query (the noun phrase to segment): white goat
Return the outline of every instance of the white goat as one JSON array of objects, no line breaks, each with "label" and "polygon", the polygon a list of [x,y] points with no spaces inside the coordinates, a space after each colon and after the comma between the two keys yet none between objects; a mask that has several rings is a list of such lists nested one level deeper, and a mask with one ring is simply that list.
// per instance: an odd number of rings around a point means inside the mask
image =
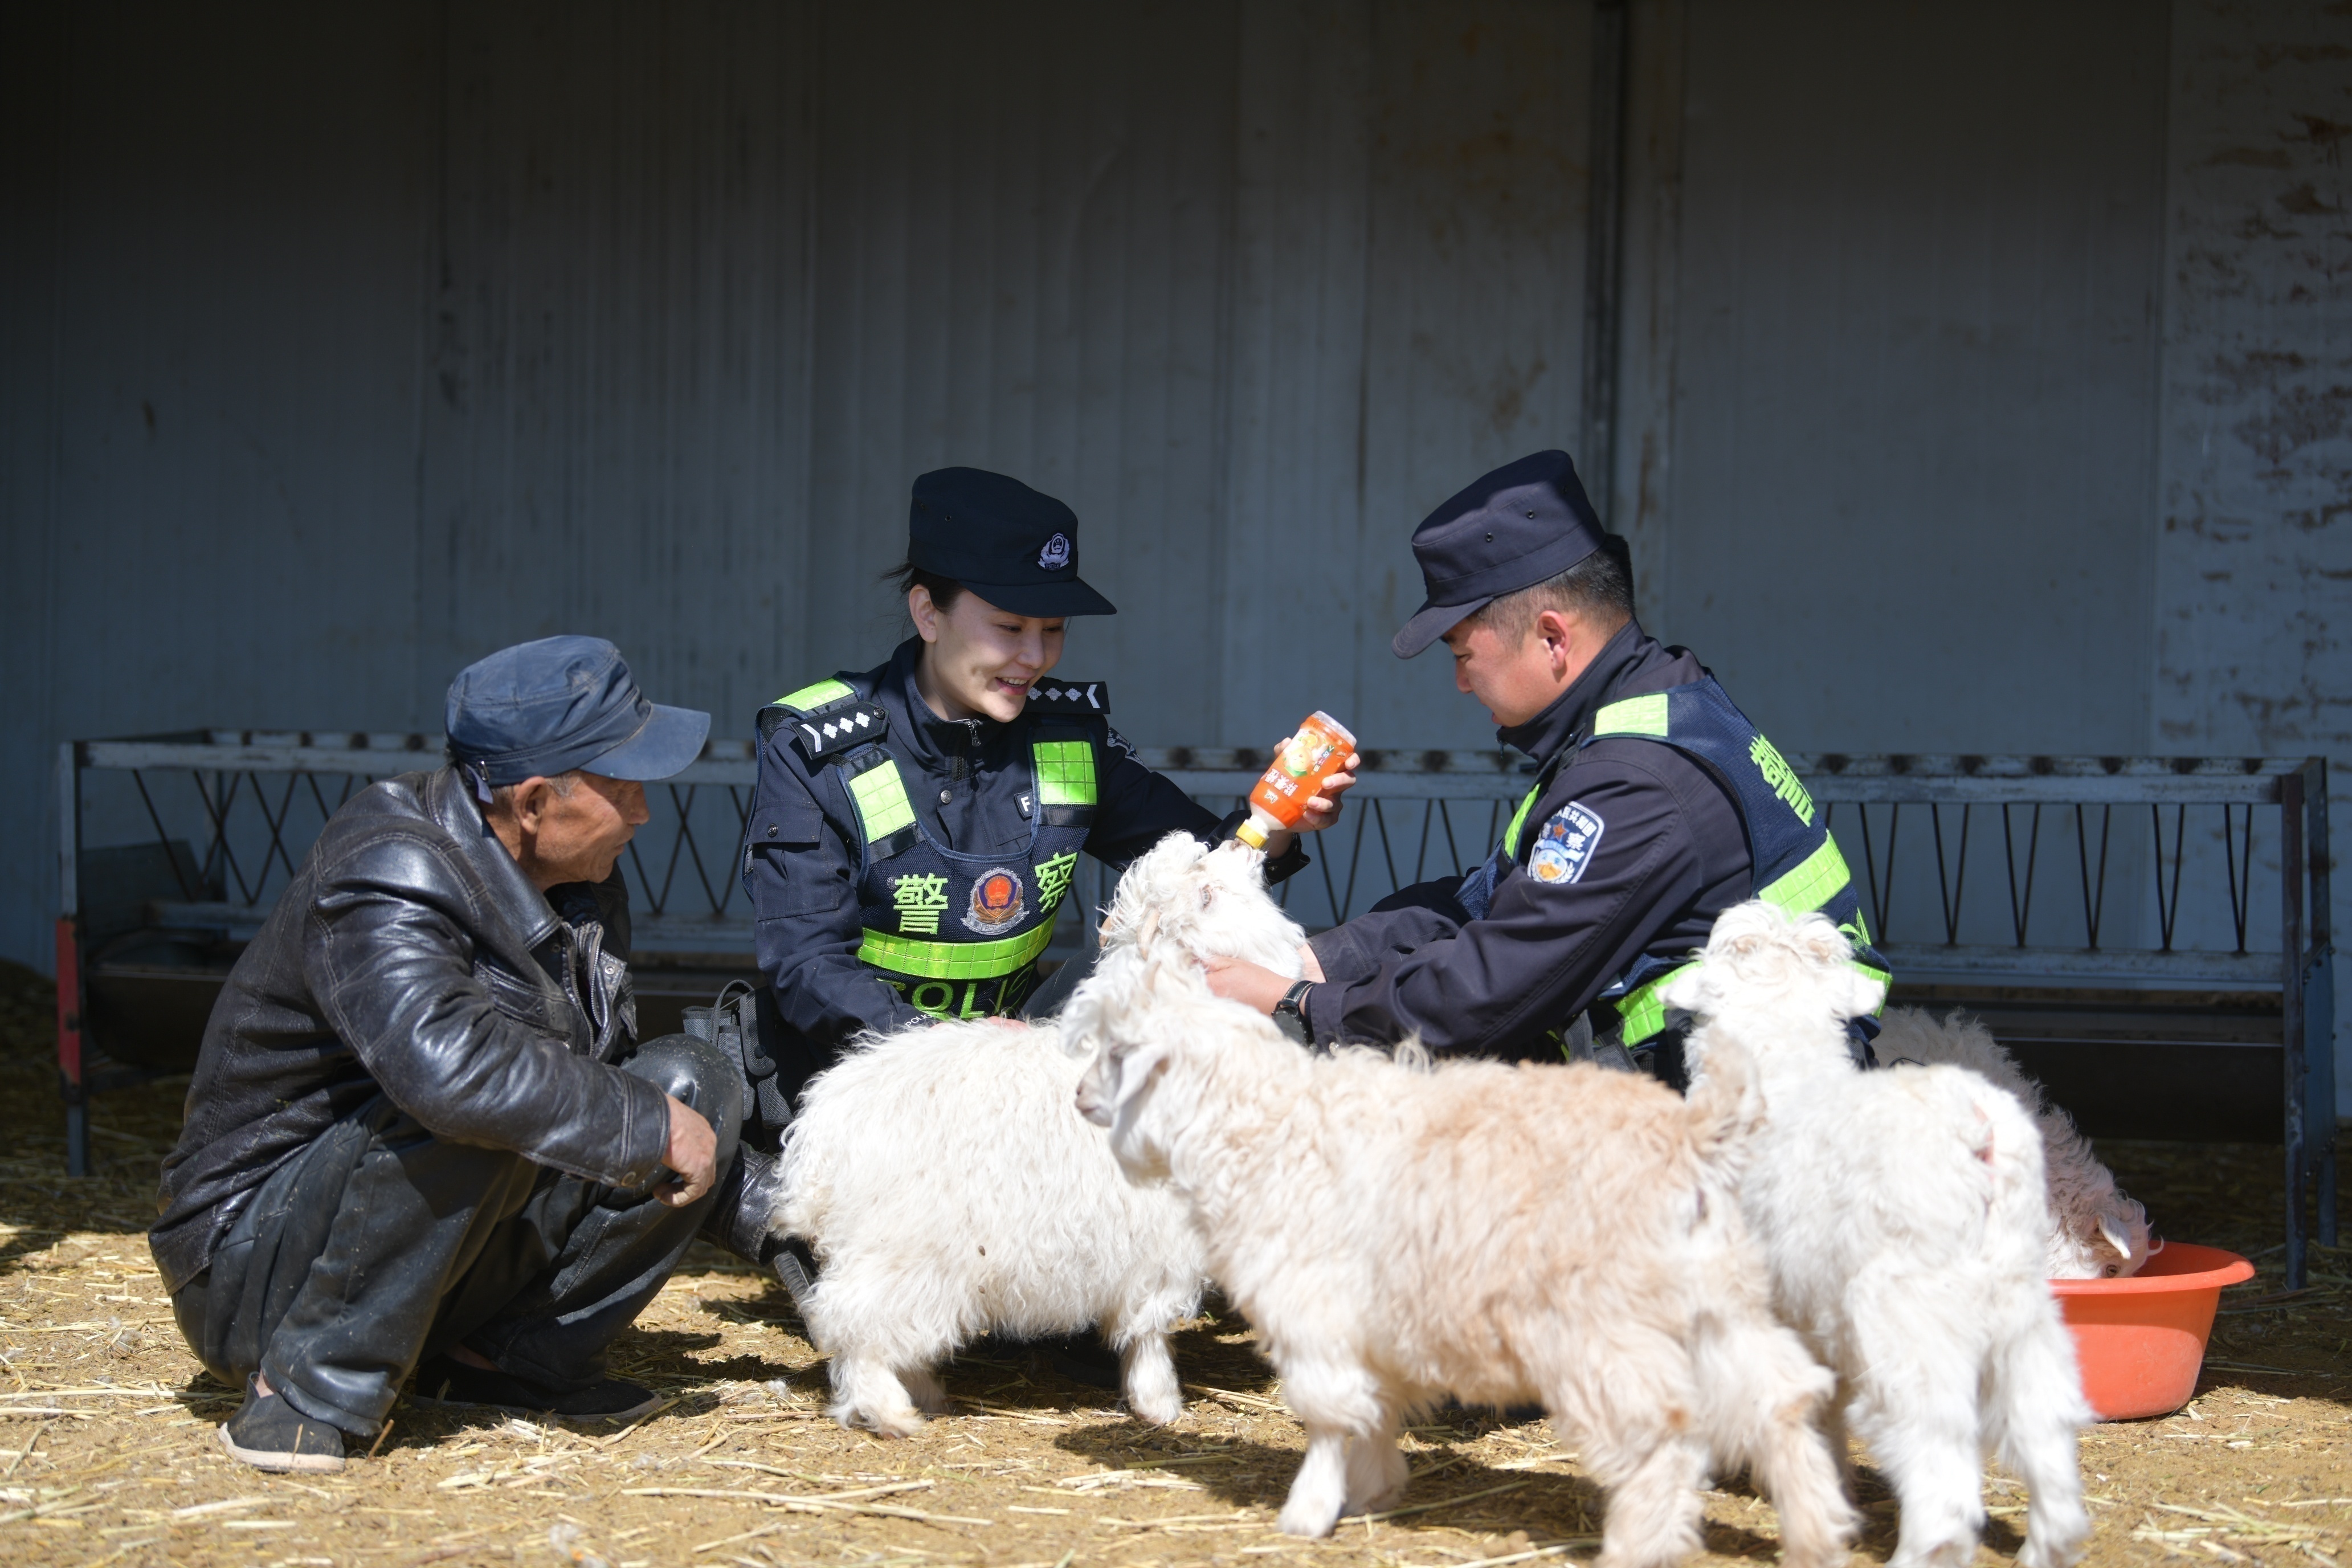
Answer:
[{"label": "white goat", "polygon": [[1845,937],[1818,914],[1795,921],[1761,901],[1738,906],[1719,917],[1702,957],[1666,984],[1664,1003],[1701,1015],[1685,1047],[1698,1097],[1727,1066],[1760,1082],[1765,1111],[1738,1199],[1770,1258],[1776,1307],[1837,1374],[1841,1389],[1830,1432],[1843,1455],[1844,1422],[1868,1445],[1900,1500],[1900,1541],[1888,1568],[1956,1568],[1970,1560],[1982,1525],[1982,1457],[1994,1448],[2031,1488],[2024,1568],[2062,1568],[2080,1556],[2090,1525],[2082,1501],[2076,1430],[2091,1417],[2079,1388],[2072,1342],[2042,1275],[2049,1220],[2040,1134],[2013,1097],[1962,1068],[1943,1065],[1856,1072],[1845,1047],[1845,1020],[1877,1005],[1882,986],[1855,970]]},{"label": "white goat", "polygon": [[1700,1489],[1715,1460],[1747,1461],[1777,1501],[1792,1568],[1839,1563],[1853,1521],[1814,1415],[1832,1384],[1770,1312],[1765,1267],[1741,1223],[1733,1189],[1739,1136],[1750,1113],[1725,1079],[1689,1104],[1651,1079],[1580,1066],[1518,1066],[1477,1060],[1420,1069],[1365,1050],[1312,1057],[1254,1011],[1211,996],[1189,960],[1143,949],[1113,953],[1071,1000],[1065,1028],[1097,1047],[1078,1098],[1132,1179],[1166,1182],[1199,1219],[1213,1275],[1255,1327],[1308,1443],[1278,1522],[1290,1534],[1327,1535],[1343,1511],[1380,1508],[1402,1490],[1408,1470],[1395,1443],[1403,1419],[1450,1392],[1470,1404],[1542,1402],[1610,1495],[1601,1564],[1642,1568],[1678,1562],[1699,1545]]},{"label": "white goat", "polygon": [[[908,1436],[945,1405],[934,1367],[961,1345],[993,1331],[1025,1337],[1079,1331],[1096,1323],[1120,1355],[1127,1402],[1139,1418],[1166,1424],[1184,1408],[1166,1339],[1170,1325],[1195,1311],[1204,1284],[1202,1246],[1179,1199],[1125,1182],[1101,1135],[1075,1110],[1073,1094],[1085,1065],[1052,1022],[1024,1029],[979,1021],[933,1024],[863,1040],[806,1087],[782,1150],[782,1197],[771,1229],[806,1240],[821,1267],[802,1310],[813,1342],[830,1356],[834,1418],[891,1436]],[[1295,976],[1303,933],[1261,892],[1262,856],[1235,844],[1212,853],[1188,836],[1174,834],[1136,862],[1121,883],[1105,930],[1107,943],[1129,942],[1147,923],[1191,956],[1236,955]]]},{"label": "white goat", "polygon": [[2039,1083],[2029,1078],[1981,1023],[1957,1010],[1939,1020],[1921,1009],[1898,1008],[1886,1013],[1875,1048],[1882,1063],[1950,1064],[1968,1068],[2013,1095],[2034,1120],[2041,1134],[2053,1222],[2046,1242],[2045,1271],[2051,1279],[2114,1278],[2136,1274],[2150,1254],[2150,1230],[2143,1205],[2125,1195],[2065,1110],[2048,1103]]}]

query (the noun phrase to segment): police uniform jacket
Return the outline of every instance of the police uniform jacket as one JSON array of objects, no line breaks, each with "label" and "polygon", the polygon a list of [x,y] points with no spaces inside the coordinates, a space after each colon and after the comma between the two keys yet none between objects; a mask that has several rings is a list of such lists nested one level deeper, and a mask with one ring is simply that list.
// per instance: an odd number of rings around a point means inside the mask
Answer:
[{"label": "police uniform jacket", "polygon": [[[1719,912],[1760,892],[1739,790],[1754,786],[1749,814],[1787,813],[1789,835],[1811,830],[1803,878],[1846,889],[1829,909],[1874,962],[1834,845],[1813,823],[1810,800],[1802,822],[1759,780],[1740,779],[1660,740],[1663,720],[1650,735],[1594,733],[1596,715],[1633,710],[1664,715],[1667,694],[1722,693],[1687,649],[1662,646],[1629,621],[1550,708],[1497,738],[1535,760],[1538,783],[1499,851],[1477,872],[1406,889],[1311,942],[1328,981],[1307,993],[1301,1011],[1318,1040],[1389,1043],[1416,1033],[1431,1049],[1507,1058],[1559,1059],[1561,1031],[1589,1007],[1604,1037],[1628,1005],[1627,986],[1676,967],[1705,942]],[[1747,730],[1785,801],[1801,797],[1775,752]],[[1808,908],[1832,903],[1819,889],[1801,901]],[[1719,709],[1745,727],[1725,699]]]},{"label": "police uniform jacket", "polygon": [[[763,724],[754,801],[748,820],[742,874],[756,916],[756,952],[782,1023],[819,1067],[862,1031],[891,1029],[934,1017],[1013,1010],[967,998],[942,1005],[906,981],[859,958],[869,932],[860,889],[877,876],[846,767],[828,758],[812,762],[791,723]],[[1083,833],[1083,851],[1118,868],[1173,830],[1215,839],[1220,820],[1137,759],[1133,748],[1102,716],[1108,705],[1100,684],[1039,680],[1030,712],[1012,722],[940,720],[919,696],[913,679],[923,643],[910,637],[877,668],[836,678],[868,700],[887,721],[886,748],[898,765],[919,832],[944,851],[1003,863],[1016,879],[1015,897],[1039,898],[1028,862],[1040,801],[1034,742],[1041,724],[1066,727],[1075,714],[1093,742],[1093,802]],[[964,935],[961,909],[947,909],[931,928],[941,940]],[[1296,846],[1267,870],[1274,880],[1307,863]],[[1050,719],[1035,705],[1055,702]]]}]

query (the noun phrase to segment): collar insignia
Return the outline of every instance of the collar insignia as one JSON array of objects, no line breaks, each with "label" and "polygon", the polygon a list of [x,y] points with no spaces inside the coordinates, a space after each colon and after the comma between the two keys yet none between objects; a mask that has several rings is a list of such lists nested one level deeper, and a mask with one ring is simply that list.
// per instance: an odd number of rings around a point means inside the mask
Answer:
[{"label": "collar insignia", "polygon": [[1107,684],[1099,681],[1077,683],[1041,679],[1033,681],[1028,700],[1041,712],[1106,714],[1109,709]]},{"label": "collar insignia", "polygon": [[871,701],[858,700],[832,707],[792,721],[794,745],[811,765],[883,739],[887,730],[887,711]]}]

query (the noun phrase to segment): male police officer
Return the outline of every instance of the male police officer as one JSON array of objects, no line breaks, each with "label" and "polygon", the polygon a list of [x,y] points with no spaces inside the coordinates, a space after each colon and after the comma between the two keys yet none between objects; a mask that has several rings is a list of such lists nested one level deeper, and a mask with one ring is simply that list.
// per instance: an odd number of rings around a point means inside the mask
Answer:
[{"label": "male police officer", "polygon": [[1434,1050],[1522,1058],[1570,1055],[1681,1080],[1680,1027],[1656,999],[1662,980],[1704,943],[1718,912],[1750,897],[1832,916],[1856,943],[1858,962],[1881,973],[1847,869],[1803,785],[1689,651],[1654,641],[1633,621],[1629,577],[1563,452],[1547,450],[1489,473],[1438,508],[1412,535],[1428,600],[1392,640],[1396,655],[1412,658],[1442,637],[1454,658],[1456,684],[1489,709],[1502,742],[1535,759],[1536,778],[1491,858],[1472,874],[1408,889],[1311,942],[1321,980],[1291,984],[1251,964],[1217,964],[1211,984],[1318,1041],[1392,1042],[1412,1032]]},{"label": "male police officer", "polygon": [[448,690],[449,766],[377,782],[336,812],[230,976],[208,1025],[150,1241],[183,1334],[208,1371],[246,1388],[243,1405],[219,1432],[231,1457],[267,1471],[339,1471],[345,1436],[376,1433],[412,1367],[423,1398],[617,1419],[652,1407],[647,1390],[602,1375],[602,1351],[656,1294],[713,1207],[712,1188],[732,1163],[743,1098],[739,1070],[714,1047],[679,1035],[638,1047],[628,970],[629,917],[616,858],[646,815],[641,781],[672,775],[700,753],[709,716],[648,703],[610,642],[564,636],[511,647],[467,668]]}]

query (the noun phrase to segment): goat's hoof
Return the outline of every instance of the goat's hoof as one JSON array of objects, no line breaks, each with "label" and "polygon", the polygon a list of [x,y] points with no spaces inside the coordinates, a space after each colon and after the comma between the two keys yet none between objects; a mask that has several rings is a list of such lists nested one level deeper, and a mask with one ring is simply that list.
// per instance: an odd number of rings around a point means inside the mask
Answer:
[{"label": "goat's hoof", "polygon": [[925,1418],[910,1405],[898,1411],[880,1412],[859,1410],[836,1414],[836,1421],[845,1427],[862,1427],[886,1438],[902,1438],[913,1436],[926,1426]]},{"label": "goat's hoof", "polygon": [[1841,1542],[1827,1547],[1801,1552],[1789,1548],[1784,1542],[1782,1563],[1784,1568],[1841,1568],[1851,1560],[1852,1552],[1850,1544]]},{"label": "goat's hoof", "polygon": [[2084,1553],[2087,1544],[2087,1531],[2084,1538],[2071,1539],[2053,1543],[2033,1541],[2031,1536],[2016,1560],[2019,1568],[2071,1568]]},{"label": "goat's hoof", "polygon": [[1181,1395],[1165,1395],[1129,1396],[1128,1403],[1130,1414],[1137,1419],[1150,1425],[1162,1426],[1172,1424],[1186,1414],[1186,1406]]},{"label": "goat's hoof", "polygon": [[1277,1519],[1277,1528],[1281,1532],[1294,1536],[1314,1539],[1330,1535],[1337,1521],[1338,1514],[1321,1509],[1305,1510],[1287,1505]]}]

